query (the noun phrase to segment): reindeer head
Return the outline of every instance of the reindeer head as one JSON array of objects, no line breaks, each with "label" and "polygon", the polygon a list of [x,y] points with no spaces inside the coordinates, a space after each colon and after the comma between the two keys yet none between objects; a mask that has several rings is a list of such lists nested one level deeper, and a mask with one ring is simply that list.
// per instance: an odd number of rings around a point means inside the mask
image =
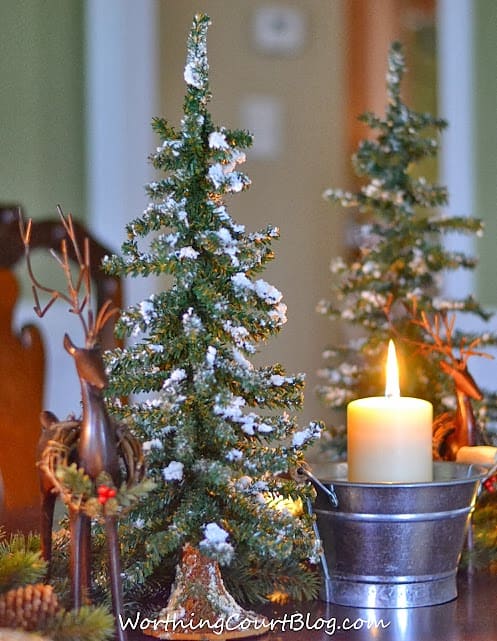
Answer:
[{"label": "reindeer head", "polygon": [[442,360],[439,364],[441,369],[447,374],[452,377],[457,390],[458,390],[472,399],[477,400],[483,400],[483,395],[476,382],[470,373],[465,363],[459,359],[455,367]]},{"label": "reindeer head", "polygon": [[105,388],[108,381],[100,349],[98,347],[88,348],[79,348],[74,345],[68,335],[65,333],[63,345],[66,350],[74,359],[79,378],[100,390]]}]

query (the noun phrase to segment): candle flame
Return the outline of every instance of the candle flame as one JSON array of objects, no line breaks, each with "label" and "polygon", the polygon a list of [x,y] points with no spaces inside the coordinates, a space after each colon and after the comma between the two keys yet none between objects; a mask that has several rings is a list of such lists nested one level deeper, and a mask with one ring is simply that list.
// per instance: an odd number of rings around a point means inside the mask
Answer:
[{"label": "candle flame", "polygon": [[399,372],[397,359],[396,355],[395,346],[392,340],[389,340],[388,349],[386,371],[386,375],[385,396],[391,398],[396,398],[400,397]]}]

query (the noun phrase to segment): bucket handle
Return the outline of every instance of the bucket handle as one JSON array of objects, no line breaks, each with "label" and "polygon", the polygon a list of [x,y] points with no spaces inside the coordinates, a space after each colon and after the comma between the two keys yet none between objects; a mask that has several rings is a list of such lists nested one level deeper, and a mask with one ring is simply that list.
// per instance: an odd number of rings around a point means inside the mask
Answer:
[{"label": "bucket handle", "polygon": [[[480,476],[480,484],[479,484],[477,493],[479,496],[483,489],[483,485],[486,480],[497,474],[497,462],[490,466],[486,465],[487,470],[484,476]],[[473,463],[469,466],[467,474],[468,478],[471,477],[473,468],[476,464]]]},{"label": "bucket handle", "polygon": [[[497,462],[494,463],[494,464],[490,466],[486,465],[484,466],[488,468],[482,480],[485,480],[493,476],[497,473]],[[477,464],[473,463],[471,463],[468,469],[467,476],[470,477],[473,473],[473,467]],[[481,468],[482,464],[478,464]]]},{"label": "bucket handle", "polygon": [[[308,465],[304,460],[296,470],[295,478],[301,482],[304,477],[320,488],[328,497],[333,507],[338,507],[338,500],[332,484],[328,489],[310,470]],[[318,527],[317,522],[314,518],[312,526],[316,539],[320,545],[320,551],[319,556],[324,582],[324,598],[325,602],[331,602],[331,578],[326,557],[324,550],[321,536]],[[308,497],[306,502],[309,514],[312,518],[314,512],[311,499]]]},{"label": "bucket handle", "polygon": [[325,493],[333,507],[338,508],[338,498],[336,494],[335,490],[332,484],[328,487],[323,484],[310,470],[308,464],[301,464],[297,470],[297,475],[300,477],[304,476]]},{"label": "bucket handle", "polygon": [[495,464],[490,467],[487,473],[485,478],[487,479],[493,476],[497,473],[497,461]]}]

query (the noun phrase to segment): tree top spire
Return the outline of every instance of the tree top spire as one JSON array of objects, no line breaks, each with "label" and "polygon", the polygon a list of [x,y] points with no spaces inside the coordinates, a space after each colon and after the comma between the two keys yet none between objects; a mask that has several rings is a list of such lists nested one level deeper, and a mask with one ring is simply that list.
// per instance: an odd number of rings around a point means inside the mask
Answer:
[{"label": "tree top spire", "polygon": [[387,94],[390,102],[396,102],[400,96],[400,85],[406,68],[405,59],[403,48],[401,43],[397,41],[392,43],[389,51],[387,72],[386,76]]},{"label": "tree top spire", "polygon": [[207,32],[212,20],[205,14],[199,13],[194,16],[192,27],[188,37],[186,64],[184,71],[184,79],[188,86],[189,93],[196,90],[200,91],[203,95],[206,103],[210,97],[208,91],[208,75],[209,67],[207,55]]}]

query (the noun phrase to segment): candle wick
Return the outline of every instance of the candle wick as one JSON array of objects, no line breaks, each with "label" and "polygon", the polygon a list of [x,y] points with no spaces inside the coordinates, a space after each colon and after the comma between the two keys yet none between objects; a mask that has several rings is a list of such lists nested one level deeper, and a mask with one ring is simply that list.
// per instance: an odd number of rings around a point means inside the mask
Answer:
[{"label": "candle wick", "polygon": [[390,340],[388,348],[385,389],[385,398],[400,398],[399,373],[394,343]]}]

